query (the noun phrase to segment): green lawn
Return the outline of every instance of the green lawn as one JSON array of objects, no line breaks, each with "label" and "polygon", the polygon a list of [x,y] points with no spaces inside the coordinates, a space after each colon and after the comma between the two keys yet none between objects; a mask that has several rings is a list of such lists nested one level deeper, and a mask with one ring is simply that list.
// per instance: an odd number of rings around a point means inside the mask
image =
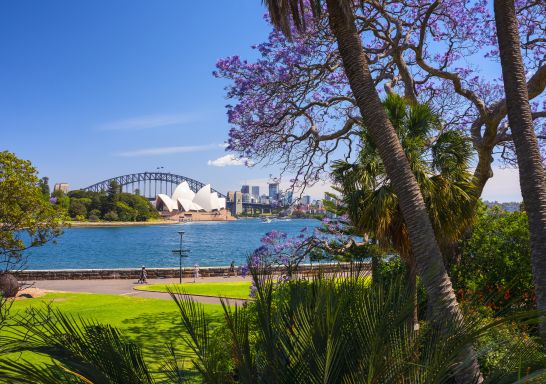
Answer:
[{"label": "green lawn", "polygon": [[[140,345],[147,360],[154,366],[159,366],[167,344],[173,342],[180,351],[184,351],[184,344],[180,336],[184,333],[180,324],[180,313],[175,303],[171,300],[139,298],[125,296],[77,293],[50,293],[38,298],[28,299],[14,302],[9,314],[14,315],[32,306],[40,308],[48,304],[64,313],[85,318],[91,318],[102,323],[107,323],[119,328],[127,337]],[[220,304],[204,304],[206,312],[215,317],[222,318],[223,311]],[[27,359],[38,362],[45,360],[43,358],[33,355],[24,355]],[[5,328],[2,332],[8,332]]]},{"label": "green lawn", "polygon": [[166,284],[162,284],[142,285],[135,287],[135,289],[149,291],[167,292],[168,289],[175,290],[180,289],[189,294],[208,296],[218,296],[230,298],[237,298],[248,299],[249,296],[251,281],[236,281],[234,282],[220,282],[198,283]]}]

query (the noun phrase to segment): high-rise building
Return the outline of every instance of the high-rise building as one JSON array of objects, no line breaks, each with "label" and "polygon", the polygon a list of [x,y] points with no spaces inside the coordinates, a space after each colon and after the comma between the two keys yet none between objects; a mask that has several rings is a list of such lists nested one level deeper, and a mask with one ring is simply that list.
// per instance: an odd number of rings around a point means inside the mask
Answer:
[{"label": "high-rise building", "polygon": [[260,194],[260,187],[258,186],[252,186],[251,189],[251,195],[256,198],[259,198]]},{"label": "high-rise building", "polygon": [[243,205],[242,207],[243,200],[243,196],[241,192],[237,191],[233,192],[234,191],[229,191],[227,197],[227,201],[230,202],[231,211],[232,215],[238,215],[243,212]]},{"label": "high-rise building", "polygon": [[291,205],[293,202],[293,193],[292,191],[288,191],[286,195],[286,199],[287,205]]},{"label": "high-rise building", "polygon": [[241,193],[245,194],[249,194],[250,193],[250,189],[249,185],[242,185],[241,189]]},{"label": "high-rise building", "polygon": [[303,195],[301,199],[301,203],[304,205],[310,205],[311,203],[311,196],[307,195]]},{"label": "high-rise building", "polygon": [[274,183],[269,183],[269,198],[272,200],[276,200],[278,199],[279,191],[279,183],[273,182]]},{"label": "high-rise building", "polygon": [[54,186],[54,191],[62,191],[63,193],[67,193],[69,190],[69,184],[67,183],[56,183]]},{"label": "high-rise building", "polygon": [[242,193],[242,202],[245,203],[250,203],[251,201],[251,195],[248,193]]},{"label": "high-rise building", "polygon": [[280,193],[279,196],[279,200],[283,201],[282,202],[282,205],[286,207],[292,205],[293,201],[293,192],[291,191],[286,191],[286,192],[281,195]]}]

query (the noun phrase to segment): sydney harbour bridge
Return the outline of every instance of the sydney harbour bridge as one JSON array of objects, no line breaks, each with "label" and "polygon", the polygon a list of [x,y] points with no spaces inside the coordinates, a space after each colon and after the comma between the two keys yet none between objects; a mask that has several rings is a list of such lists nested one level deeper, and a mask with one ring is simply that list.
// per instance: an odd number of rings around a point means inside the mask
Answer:
[{"label": "sydney harbour bridge", "polygon": [[[85,191],[100,192],[107,191],[110,185],[113,181],[117,182],[123,192],[138,194],[150,200],[155,200],[156,195],[162,193],[171,196],[177,185],[183,182],[187,182],[191,190],[196,192],[207,184],[191,178],[166,172],[141,172],[114,177],[99,182],[81,189]],[[263,204],[244,202],[241,207],[245,210],[270,210],[272,206]],[[233,210],[233,203],[227,199],[226,195],[212,188],[211,192],[216,192],[219,196],[226,198],[227,208]]]}]

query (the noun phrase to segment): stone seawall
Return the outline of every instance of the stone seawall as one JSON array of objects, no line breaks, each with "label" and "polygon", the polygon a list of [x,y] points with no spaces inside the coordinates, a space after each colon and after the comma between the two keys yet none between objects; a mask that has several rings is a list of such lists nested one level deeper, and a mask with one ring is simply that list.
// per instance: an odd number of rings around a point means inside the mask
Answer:
[{"label": "stone seawall", "polygon": [[[79,280],[102,279],[138,279],[140,274],[140,269],[69,269],[64,270],[26,270],[13,273],[19,281],[56,280]],[[342,263],[338,264],[317,264],[311,265],[307,264],[299,266],[298,273],[303,274],[307,274],[318,271],[319,267],[325,273],[349,271],[351,268],[351,263]],[[179,268],[146,268],[148,279],[161,278],[179,278]],[[221,267],[199,267],[199,274],[204,277],[221,277],[229,272],[229,266]],[[182,274],[184,278],[191,278],[194,274],[194,268],[182,268]],[[365,271],[369,271],[370,267],[367,263],[361,266]]]}]

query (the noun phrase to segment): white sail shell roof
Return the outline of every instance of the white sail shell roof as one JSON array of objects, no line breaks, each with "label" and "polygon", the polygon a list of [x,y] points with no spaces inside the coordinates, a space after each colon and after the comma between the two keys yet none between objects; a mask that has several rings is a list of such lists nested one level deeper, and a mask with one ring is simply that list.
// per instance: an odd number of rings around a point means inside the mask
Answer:
[{"label": "white sail shell roof", "polygon": [[195,196],[193,202],[201,206],[205,211],[209,211],[209,212],[213,210],[213,203],[211,193],[210,184],[207,184],[198,191]]},{"label": "white sail shell roof", "polygon": [[177,201],[181,197],[186,198],[182,196],[183,192],[187,190],[190,190],[189,186],[187,182],[182,182],[177,186],[172,195],[172,200]]},{"label": "white sail shell roof", "polygon": [[205,209],[196,203],[194,202],[192,202],[191,206],[191,210],[196,211],[201,211],[205,210]]},{"label": "white sail shell roof", "polygon": [[220,208],[220,204],[218,196],[216,193],[211,193],[211,196],[212,210],[219,210]]},{"label": "white sail shell roof", "polygon": [[193,204],[191,200],[181,198],[180,196],[177,200],[181,209],[186,212],[191,210],[192,204]]},{"label": "white sail shell roof", "polygon": [[158,194],[156,198],[156,206],[161,202],[163,203],[166,208],[167,206],[168,211],[171,212],[174,210],[178,210],[178,205],[176,201],[174,201],[168,196],[164,194]]},{"label": "white sail shell roof", "polygon": [[209,212],[226,208],[226,198],[220,198],[216,192],[211,192],[210,184],[208,184],[203,187],[196,193],[191,190],[187,182],[183,182],[177,186],[171,197],[164,194],[158,194],[156,198],[156,206],[158,206],[161,202],[168,210],[170,212],[178,210],[187,212],[192,211],[204,211]]}]

